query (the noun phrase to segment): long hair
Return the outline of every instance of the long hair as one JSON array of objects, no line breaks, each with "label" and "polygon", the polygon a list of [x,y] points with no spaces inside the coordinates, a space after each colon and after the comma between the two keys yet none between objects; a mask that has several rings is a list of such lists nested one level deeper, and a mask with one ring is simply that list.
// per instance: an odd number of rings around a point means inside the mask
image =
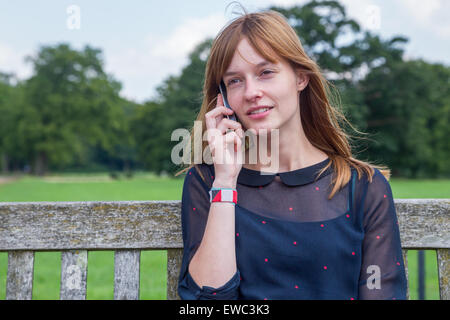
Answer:
[{"label": "long hair", "polygon": [[[309,76],[309,82],[305,89],[301,91],[299,104],[301,121],[305,135],[312,145],[327,154],[331,161],[328,165],[319,172],[318,177],[331,165],[335,174],[332,181],[333,187],[329,199],[349,182],[351,175],[351,167],[355,168],[360,179],[364,171],[371,182],[375,167],[389,180],[390,172],[385,166],[380,166],[356,159],[352,156],[351,147],[349,143],[350,136],[341,129],[339,122],[344,121],[357,131],[347,120],[342,112],[330,103],[332,85],[323,76],[318,65],[306,54],[298,37],[283,15],[275,11],[270,10],[261,12],[245,14],[233,20],[221,30],[212,45],[206,67],[203,89],[203,101],[196,120],[202,122],[202,132],[206,132],[205,114],[215,107],[220,82],[230,63],[241,39],[245,37],[257,52],[268,61],[275,62],[281,57],[290,63],[294,70],[299,70]],[[194,166],[193,152],[195,135],[194,128],[191,128],[191,165],[180,171],[176,175],[186,171]],[[202,152],[209,145],[206,141],[196,141],[202,144]]]}]

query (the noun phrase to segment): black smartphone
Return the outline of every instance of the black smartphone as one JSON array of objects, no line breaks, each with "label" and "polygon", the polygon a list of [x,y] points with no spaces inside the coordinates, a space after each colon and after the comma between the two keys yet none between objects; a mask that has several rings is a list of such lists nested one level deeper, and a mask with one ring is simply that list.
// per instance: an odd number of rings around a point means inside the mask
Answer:
[{"label": "black smartphone", "polygon": [[[226,87],[223,81],[224,80],[222,80],[219,87],[220,92],[223,98],[223,101],[226,108],[232,109],[228,102],[227,95]],[[229,116],[227,114],[227,118],[235,121],[239,122],[239,121],[235,115],[235,113],[233,113],[233,114]]]},{"label": "black smartphone", "polygon": [[[228,101],[226,87],[223,80],[222,80],[219,86],[219,89],[222,96],[225,107],[232,109]],[[246,148],[255,146],[254,145],[253,140],[249,138],[249,140],[248,141],[246,137],[244,137],[244,141]],[[238,118],[234,115],[236,114],[234,113],[230,116],[226,115],[228,119],[240,122]]]}]

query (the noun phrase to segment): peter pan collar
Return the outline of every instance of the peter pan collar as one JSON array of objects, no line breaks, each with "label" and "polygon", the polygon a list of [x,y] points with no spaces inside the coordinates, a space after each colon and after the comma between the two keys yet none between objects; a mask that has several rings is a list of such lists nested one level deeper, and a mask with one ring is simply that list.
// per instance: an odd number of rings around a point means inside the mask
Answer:
[{"label": "peter pan collar", "polygon": [[[275,176],[279,176],[283,183],[289,186],[296,186],[305,185],[314,182],[320,170],[327,166],[331,158],[327,158],[321,162],[311,166],[295,170],[273,174],[267,173],[263,174],[259,171],[249,169],[242,167],[237,180],[238,183],[250,186],[263,186],[272,182]],[[331,165],[322,173],[321,177],[325,176],[333,172],[332,165]]]}]

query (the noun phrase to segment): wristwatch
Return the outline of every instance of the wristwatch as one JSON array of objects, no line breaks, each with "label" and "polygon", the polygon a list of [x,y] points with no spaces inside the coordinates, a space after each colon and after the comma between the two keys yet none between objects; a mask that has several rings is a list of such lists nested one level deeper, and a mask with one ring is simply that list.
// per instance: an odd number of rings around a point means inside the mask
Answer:
[{"label": "wristwatch", "polygon": [[236,204],[237,204],[237,191],[236,189],[228,188],[212,188],[209,192],[210,196],[210,202],[230,202]]}]

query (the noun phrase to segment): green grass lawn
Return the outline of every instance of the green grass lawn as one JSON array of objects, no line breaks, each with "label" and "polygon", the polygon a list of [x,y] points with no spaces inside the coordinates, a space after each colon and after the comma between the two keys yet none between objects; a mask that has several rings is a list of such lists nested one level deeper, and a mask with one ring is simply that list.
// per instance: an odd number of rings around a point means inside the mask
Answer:
[{"label": "green grass lawn", "polygon": [[[136,174],[132,179],[121,178],[117,180],[111,180],[107,174],[81,174],[73,175],[67,174],[42,178],[30,177],[25,177],[17,181],[0,186],[0,202],[48,201],[116,201],[139,200],[180,200],[182,191],[183,179],[175,179],[161,178],[148,174]],[[114,275],[114,251],[88,251],[88,262],[87,299],[113,299]],[[141,251],[140,299],[166,299],[167,256],[166,251],[158,251]],[[59,290],[61,259],[61,252],[36,252],[35,257],[33,291],[33,299],[59,299]],[[0,251],[0,299],[5,299],[6,291],[7,253]]]},{"label": "green grass lawn", "polygon": [[[0,185],[0,201],[6,202],[53,201],[115,201],[138,200],[180,200],[182,191],[183,179],[160,178],[149,174],[136,174],[132,179],[111,180],[107,174],[66,174],[50,176],[44,178],[26,177],[11,183]],[[114,251],[88,251],[88,266],[87,299],[113,299]],[[36,252],[35,257],[35,266],[33,288],[33,299],[59,299],[59,291],[61,252]],[[141,251],[141,288],[140,295],[141,299],[166,299],[166,251]],[[450,180],[415,180],[391,179],[391,186],[395,198],[449,198],[450,192]],[[435,251],[426,251],[426,299],[439,299],[436,256]],[[417,299],[417,251],[409,251],[408,255],[409,281],[411,299]],[[6,290],[7,252],[0,252],[0,299],[4,299]]]},{"label": "green grass lawn", "polygon": [[[114,277],[114,251],[88,251],[88,260],[87,299],[92,300],[98,300],[113,299]],[[166,280],[167,258],[166,251],[141,251],[140,294],[140,299],[162,300],[166,299]],[[35,256],[33,290],[33,299],[40,300],[55,300],[59,299],[60,282],[61,252],[36,252]],[[7,253],[1,251],[0,256],[0,299],[5,299],[6,274],[7,266]]]},{"label": "green grass lawn", "polygon": [[78,174],[75,176],[66,174],[59,176],[51,176],[43,178],[29,177],[22,178],[18,181],[4,185],[0,185],[0,201],[5,202],[19,202],[24,201],[28,202],[37,201],[95,201],[160,200],[180,200],[181,196],[183,180],[179,178],[177,179],[162,178],[147,174],[138,174],[132,179],[121,178],[118,180],[111,180],[108,175]]},{"label": "green grass lawn", "polygon": [[428,199],[432,198],[436,199],[441,198],[450,198],[450,180],[447,179],[435,180],[422,179],[418,180],[398,179],[393,178],[390,182],[393,193],[394,198],[404,199],[413,198],[423,198]]}]

